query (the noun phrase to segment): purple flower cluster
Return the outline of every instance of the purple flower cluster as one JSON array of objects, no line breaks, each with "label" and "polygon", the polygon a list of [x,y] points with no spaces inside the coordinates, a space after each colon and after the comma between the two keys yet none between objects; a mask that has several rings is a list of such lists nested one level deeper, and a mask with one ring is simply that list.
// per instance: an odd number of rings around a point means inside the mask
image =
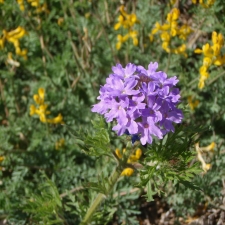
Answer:
[{"label": "purple flower cluster", "polygon": [[165,134],[171,131],[174,132],[174,127],[172,123],[181,123],[183,116],[182,111],[176,108],[180,98],[179,89],[174,87],[179,82],[176,76],[167,79],[167,74],[162,71],[155,72],[159,66],[157,62],[153,63],[151,62],[148,67],[148,69],[130,63],[124,68],[119,64],[112,68],[113,73],[106,79],[106,84],[100,88],[98,99],[101,101],[93,106],[92,111],[104,115],[107,122],[116,121],[116,125],[112,128],[120,135],[126,133],[139,138],[143,146],[147,143],[152,144],[152,136],[162,139]]}]

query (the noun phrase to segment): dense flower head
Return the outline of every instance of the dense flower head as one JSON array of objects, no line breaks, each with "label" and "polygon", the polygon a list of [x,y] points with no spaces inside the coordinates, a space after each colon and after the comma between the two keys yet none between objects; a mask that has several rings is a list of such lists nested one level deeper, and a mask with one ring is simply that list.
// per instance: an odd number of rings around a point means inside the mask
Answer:
[{"label": "dense flower head", "polygon": [[179,82],[176,77],[167,78],[167,74],[162,71],[156,71],[158,67],[158,62],[153,63],[151,62],[146,70],[143,66],[128,63],[124,69],[120,63],[112,67],[112,72],[106,80],[106,84],[100,88],[98,99],[100,102],[94,105],[91,112],[96,112],[104,116],[107,122],[115,121],[116,125],[113,127],[113,131],[117,131],[118,135],[127,134],[131,135],[133,141],[140,139],[143,146],[147,143],[151,144],[154,136],[160,139],[162,139],[165,134],[171,131],[174,132],[174,127],[172,123],[181,123],[183,116],[182,112],[177,107],[180,98],[179,89],[174,86]]}]

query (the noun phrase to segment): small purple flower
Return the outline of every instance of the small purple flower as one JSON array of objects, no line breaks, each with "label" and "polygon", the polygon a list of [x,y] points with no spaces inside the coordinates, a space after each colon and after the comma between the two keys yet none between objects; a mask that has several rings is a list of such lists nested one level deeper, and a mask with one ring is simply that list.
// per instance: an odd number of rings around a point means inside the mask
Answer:
[{"label": "small purple flower", "polygon": [[136,65],[132,64],[133,63],[128,63],[128,64],[124,69],[121,64],[118,64],[114,67],[112,67],[112,71],[114,72],[113,75],[120,78],[120,79],[125,80],[128,78],[132,78],[135,76],[133,76],[136,71]]},{"label": "small purple flower", "polygon": [[105,116],[107,122],[115,122],[113,129],[119,135],[127,134],[131,135],[132,143],[139,140],[143,146],[147,143],[151,144],[153,140],[153,136],[159,139],[162,139],[164,135],[171,131],[174,132],[174,128],[173,123],[181,123],[183,118],[182,111],[177,108],[180,98],[179,89],[174,87],[178,81],[177,77],[167,78],[167,74],[162,71],[156,71],[158,67],[158,62],[153,63],[151,62],[146,70],[143,66],[129,63],[124,69],[121,64],[118,64],[112,68],[113,73],[106,79],[106,84],[100,88],[98,99],[101,101],[93,106],[92,111]]},{"label": "small purple flower", "polygon": [[140,140],[142,145],[145,145],[147,143],[152,143],[152,134],[160,139],[164,138],[163,137],[163,134],[160,129],[155,123],[153,119],[150,117],[143,117],[142,121],[143,122],[139,123],[139,133],[141,133],[141,137]]}]

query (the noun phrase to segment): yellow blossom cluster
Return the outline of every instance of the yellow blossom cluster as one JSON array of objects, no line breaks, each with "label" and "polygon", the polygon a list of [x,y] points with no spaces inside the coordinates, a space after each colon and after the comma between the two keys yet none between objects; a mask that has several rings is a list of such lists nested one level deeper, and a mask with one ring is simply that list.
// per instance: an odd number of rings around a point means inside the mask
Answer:
[{"label": "yellow blossom cluster", "polygon": [[204,153],[214,152],[214,149],[216,145],[215,142],[212,142],[211,144],[205,147],[199,147],[199,143],[196,143],[195,148],[197,152],[197,157],[200,162],[201,162],[203,171],[206,173],[211,167],[211,164],[207,164],[204,159],[202,155]]},{"label": "yellow blossom cluster", "polygon": [[35,105],[31,105],[30,108],[30,116],[32,116],[36,114],[39,116],[40,121],[44,123],[57,124],[63,124],[63,118],[61,114],[58,114],[58,116],[51,119],[47,119],[49,118],[45,117],[51,113],[49,110],[47,110],[48,105],[45,103],[44,99],[45,95],[45,91],[43,88],[39,88],[38,90],[38,94],[35,94],[33,97],[34,100],[38,106],[37,108]]},{"label": "yellow blossom cluster", "polygon": [[[47,4],[45,2],[42,6],[40,3],[40,0],[27,0],[27,1],[32,7],[36,8],[36,13],[46,12],[47,13],[49,12],[47,8]],[[21,11],[24,11],[25,9],[24,0],[17,0],[17,2],[19,5]]]},{"label": "yellow blossom cluster", "polygon": [[149,35],[151,43],[154,39],[154,35],[157,33],[160,33],[160,37],[162,42],[162,48],[168,53],[181,54],[187,57],[186,50],[186,46],[185,44],[181,44],[181,45],[175,48],[172,48],[171,42],[175,36],[182,40],[186,40],[192,31],[192,29],[186,24],[181,25],[183,26],[178,26],[178,21],[180,13],[179,9],[175,8],[173,8],[171,12],[167,14],[167,22],[162,25],[160,25],[157,21],[155,25],[155,26],[151,32],[151,34]]},{"label": "yellow blossom cluster", "polygon": [[[142,152],[140,148],[138,148],[137,150],[136,148],[135,154],[130,155],[127,161],[127,163],[131,163],[130,164],[138,161],[140,158],[142,154]],[[122,171],[121,176],[130,176],[134,173],[134,169],[133,169],[129,167],[127,168],[126,168]],[[118,149],[116,149],[115,152],[119,159],[120,157],[120,160],[123,156],[120,150]],[[123,154],[126,150],[127,149],[123,149]]]},{"label": "yellow blossom cluster", "polygon": [[24,0],[17,0],[17,2],[19,5],[21,11],[24,11],[24,9],[25,11]]},{"label": "yellow blossom cluster", "polygon": [[121,15],[119,15],[118,20],[118,21],[114,26],[114,30],[116,30],[120,29],[121,26],[129,32],[123,36],[120,33],[117,37],[117,40],[116,49],[119,50],[124,42],[125,42],[130,38],[132,39],[133,43],[133,45],[137,46],[138,44],[138,37],[137,39],[138,32],[135,30],[133,28],[134,25],[139,22],[135,14],[134,13],[130,14],[126,13],[126,12],[123,5],[122,7],[121,5],[120,10]]},{"label": "yellow blossom cluster", "polygon": [[21,50],[20,45],[19,39],[21,39],[27,33],[25,29],[23,27],[19,26],[16,29],[8,32],[5,30],[3,30],[3,36],[4,37],[0,38],[0,49],[3,49],[6,41],[12,43],[14,46],[16,54],[23,57],[25,59],[27,59],[27,49],[25,49]]},{"label": "yellow blossom cluster", "polygon": [[59,150],[64,147],[65,143],[65,139],[61,138],[62,139],[58,139],[60,140],[56,142],[55,145],[55,149],[58,150]]},{"label": "yellow blossom cluster", "polygon": [[209,77],[208,68],[212,65],[220,66],[225,64],[225,54],[223,55],[221,54],[221,50],[224,44],[224,39],[222,34],[221,33],[217,34],[218,33],[214,31],[212,34],[212,43],[214,44],[210,45],[211,44],[207,43],[204,45],[203,45],[202,49],[197,48],[194,52],[198,54],[203,54],[204,56],[203,60],[203,64],[200,68],[199,70],[200,74],[199,84],[198,85],[199,89],[201,89],[205,86],[205,82]]},{"label": "yellow blossom cluster", "polygon": [[193,97],[192,96],[188,96],[188,103],[191,110],[194,110],[199,104],[199,100],[193,100]]},{"label": "yellow blossom cluster", "polygon": [[202,0],[196,1],[198,0],[192,0],[193,5],[194,4],[197,4],[198,1],[199,3],[202,7],[207,8],[213,5],[215,1],[216,0]]}]

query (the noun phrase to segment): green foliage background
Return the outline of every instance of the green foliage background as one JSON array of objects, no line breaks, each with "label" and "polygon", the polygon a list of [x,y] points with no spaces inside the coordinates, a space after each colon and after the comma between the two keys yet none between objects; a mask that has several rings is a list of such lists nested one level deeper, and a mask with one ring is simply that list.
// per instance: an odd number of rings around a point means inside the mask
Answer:
[{"label": "green foliage background", "polygon": [[[125,30],[113,30],[119,14],[120,1],[56,0],[46,1],[48,12],[35,13],[35,8],[25,1],[25,10],[21,11],[16,0],[8,0],[0,4],[0,32],[13,30],[20,26],[24,27],[27,33],[20,41],[20,47],[28,49],[27,60],[14,54],[13,44],[7,42],[0,52],[0,156],[4,156],[4,160],[0,163],[0,221],[5,220],[9,224],[79,224],[97,192],[104,192],[104,185],[116,164],[112,154],[116,148],[124,149],[127,141],[126,137],[118,137],[111,130],[111,126],[91,112],[91,106],[97,102],[96,98],[100,87],[111,72],[111,67],[119,62],[124,66],[129,62],[145,66],[154,61],[159,62],[159,69],[167,72],[168,76],[177,76],[180,81],[178,85],[181,91],[182,101],[181,108],[186,112],[181,132],[178,126],[173,137],[168,136],[161,142],[142,148],[144,154],[142,160],[144,168],[139,175],[137,171],[132,177],[121,177],[110,195],[93,218],[94,224],[110,224],[114,219],[120,224],[139,224],[137,217],[140,213],[140,203],[144,198],[147,189],[139,189],[135,192],[129,192],[138,184],[142,187],[152,188],[152,194],[146,197],[151,200],[155,193],[161,194],[175,208],[178,215],[185,217],[194,213],[198,204],[208,202],[209,206],[220,205],[221,193],[224,176],[225,156],[224,158],[225,97],[224,66],[219,67],[213,66],[210,72],[210,76],[203,91],[198,89],[199,68],[202,64],[202,56],[194,54],[194,49],[210,41],[213,30],[225,34],[225,17],[223,0],[217,0],[213,6],[206,9],[187,1],[178,1],[182,17],[195,31],[185,44],[191,43],[196,31],[201,31],[201,35],[187,50],[188,58],[174,54],[168,54],[162,49],[160,37],[150,42],[149,35],[156,22],[165,23],[166,16],[175,5],[166,1],[146,0],[138,1],[124,0],[127,12],[135,13],[140,22],[134,26],[138,33],[139,46],[134,46],[131,39],[124,43],[119,51],[115,48],[118,34],[124,34]],[[64,125],[42,124],[37,117],[29,115],[29,106],[34,103],[33,97],[40,87],[45,88],[47,101],[52,116],[63,115]],[[201,166],[196,157],[194,145],[199,140],[202,147],[214,141],[217,145],[214,153],[205,160],[213,166],[205,175],[201,171]],[[187,100],[189,95],[201,102],[194,111],[190,110]],[[13,59],[21,63],[18,68],[6,62],[8,52],[13,52]],[[189,182],[190,188],[199,189],[198,191],[187,191],[178,181]],[[62,137],[66,144],[56,151],[55,145]],[[151,172],[156,178],[149,181]],[[170,164],[174,159],[178,160],[178,164]],[[62,24],[57,24],[59,17],[63,20]],[[152,160],[160,163],[148,165]],[[176,189],[171,188],[171,182],[175,185]],[[170,137],[177,142],[169,142]],[[157,171],[160,164],[163,170]],[[165,148],[159,149],[163,142]],[[44,5],[44,0],[39,3]],[[190,184],[194,181],[195,185]]]}]

